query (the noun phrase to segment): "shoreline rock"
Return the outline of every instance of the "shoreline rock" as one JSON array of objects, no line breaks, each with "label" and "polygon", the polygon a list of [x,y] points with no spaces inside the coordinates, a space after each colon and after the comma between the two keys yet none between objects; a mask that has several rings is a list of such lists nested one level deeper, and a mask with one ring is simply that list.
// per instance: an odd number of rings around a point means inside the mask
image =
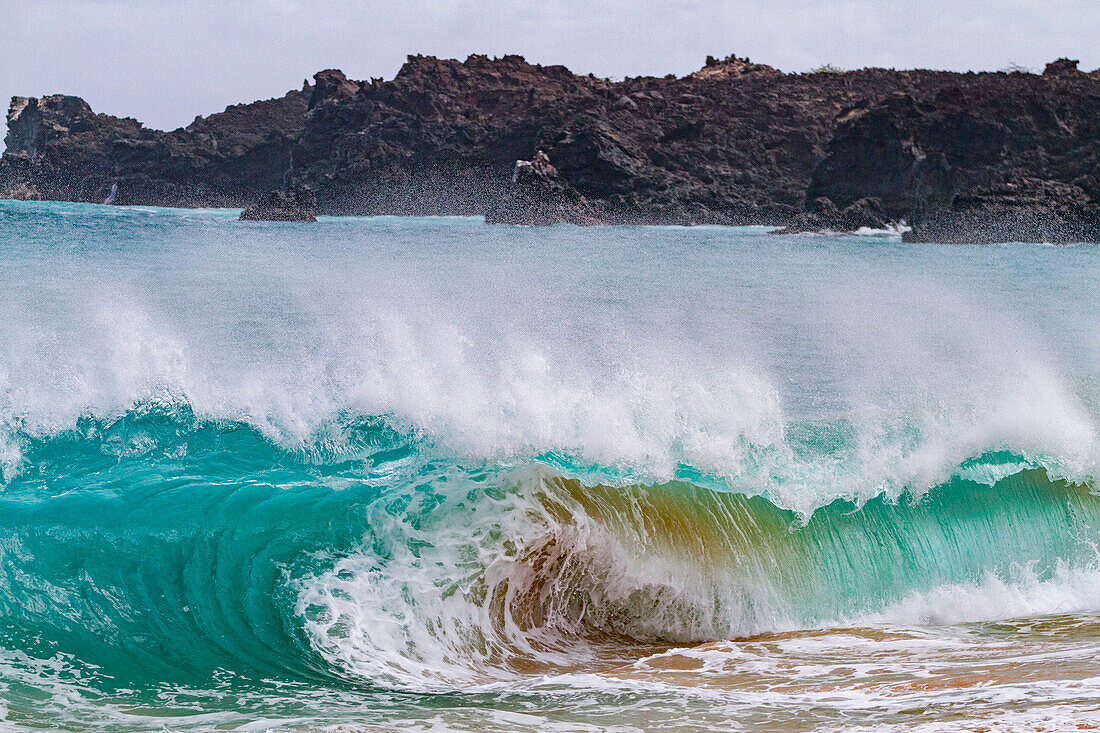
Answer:
[{"label": "shoreline rock", "polygon": [[316,197],[313,192],[303,186],[291,185],[286,188],[269,192],[256,203],[246,208],[238,218],[242,221],[314,222],[318,221],[314,214],[316,206]]},{"label": "shoreline rock", "polygon": [[6,149],[0,161],[0,197],[22,198],[35,192],[41,199],[126,205],[244,208],[268,191],[281,187],[292,164],[292,148],[301,131],[312,89],[308,84],[302,91],[293,91],[281,98],[228,107],[224,112],[196,119],[189,126],[168,132],[145,128],[139,121],[95,113],[82,98],[63,95],[12,99],[7,118]]},{"label": "shoreline rock", "polygon": [[771,233],[776,234],[790,234],[827,231],[834,232],[855,232],[862,229],[875,230],[885,230],[892,227],[897,228],[902,223],[888,218],[880,199],[871,197],[861,198],[841,210],[827,197],[822,196],[814,199],[808,206],[809,210],[796,216],[792,222],[782,229]]},{"label": "shoreline rock", "polygon": [[589,224],[601,223],[597,213],[581,194],[563,182],[557,169],[550,161],[549,156],[540,148],[531,160],[516,160],[510,186],[490,204],[485,213],[486,223],[529,225],[550,225],[558,223]]}]

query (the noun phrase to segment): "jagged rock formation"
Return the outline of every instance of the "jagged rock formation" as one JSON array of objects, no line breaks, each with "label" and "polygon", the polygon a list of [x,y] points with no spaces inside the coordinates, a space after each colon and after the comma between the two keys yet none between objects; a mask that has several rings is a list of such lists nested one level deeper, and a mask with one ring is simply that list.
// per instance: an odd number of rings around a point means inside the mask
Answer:
[{"label": "jagged rock formation", "polygon": [[115,190],[114,202],[241,206],[292,180],[316,193],[318,214],[485,214],[489,220],[516,223],[760,223],[790,226],[791,230],[858,228],[904,219],[913,227],[909,238],[934,241],[1029,239],[1100,241],[1100,73],[1082,73],[1070,59],[1051,63],[1044,74],[870,70],[789,75],[739,57],[709,58],[701,70],[683,78],[630,78],[617,82],[572,73],[563,67],[531,65],[516,55],[497,59],[474,55],[463,62],[414,55],[392,81],[353,81],[335,69],[317,73],[313,87],[277,100],[236,107],[168,134],[147,130],[135,122],[94,114],[77,98],[16,99],[9,115],[8,151],[0,165],[0,190],[12,195],[103,201]]},{"label": "jagged rock formation", "polygon": [[291,165],[291,150],[303,127],[311,86],[276,99],[229,107],[225,112],[197,119],[188,127],[169,132],[148,129],[136,120],[95,113],[83,99],[60,95],[39,98],[13,98],[9,111],[6,150],[0,163],[0,196],[74,201],[175,206],[244,206],[273,188],[282,186]]},{"label": "jagged rock formation", "polygon": [[506,186],[501,195],[490,202],[485,213],[486,220],[490,223],[501,223],[541,225],[565,222],[580,224],[594,224],[600,221],[598,213],[577,191],[562,180],[559,172],[544,151],[539,150],[531,161],[517,160],[514,166],[510,187]]},{"label": "jagged rock formation", "polygon": [[881,97],[883,89],[912,88],[922,77],[875,70],[847,74],[785,75],[772,68],[733,57],[720,61],[711,59],[703,70],[685,78],[637,78],[617,82],[573,74],[563,67],[531,65],[515,55],[496,60],[474,55],[463,62],[414,55],[391,82],[350,83],[336,70],[319,73],[307,124],[295,152],[296,176],[317,192],[321,209],[333,213],[484,213],[509,194],[514,162],[543,149],[559,172],[561,182],[577,192],[601,221],[619,222],[732,223],[782,223],[802,210],[808,180],[828,141],[841,108],[867,97]]},{"label": "jagged rock formation", "polygon": [[888,217],[909,219],[915,228],[908,236],[919,241],[1100,241],[1100,78],[1079,72],[1075,61],[1063,59],[1048,65],[1043,76],[1028,74],[991,74],[960,76],[957,82],[923,98],[906,93],[847,112],[842,118],[825,158],[815,169],[806,198],[826,197],[841,207],[867,195],[879,198]]},{"label": "jagged rock formation", "polygon": [[314,211],[316,207],[316,198],[312,191],[299,185],[291,185],[286,188],[274,190],[265,195],[255,204],[246,208],[240,216],[240,220],[247,221],[316,222]]},{"label": "jagged rock formation", "polygon": [[880,197],[865,197],[851,203],[843,209],[839,209],[829,197],[822,196],[814,199],[808,206],[808,210],[795,216],[793,220],[784,228],[772,233],[781,234],[816,232],[854,232],[863,229],[882,230],[896,222],[886,214]]}]

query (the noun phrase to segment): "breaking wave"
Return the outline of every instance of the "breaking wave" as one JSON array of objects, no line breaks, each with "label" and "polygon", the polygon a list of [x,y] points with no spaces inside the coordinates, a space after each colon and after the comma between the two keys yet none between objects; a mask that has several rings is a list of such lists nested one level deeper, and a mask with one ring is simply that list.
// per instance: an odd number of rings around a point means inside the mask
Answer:
[{"label": "breaking wave", "polygon": [[[388,689],[443,690],[510,679],[518,675],[596,669],[675,646],[787,630],[849,623],[946,623],[1061,611],[1100,611],[1100,502],[1086,477],[1058,477],[1039,461],[1002,449],[967,458],[937,485],[864,498],[835,498],[804,514],[759,493],[744,493],[705,476],[644,484],[598,469],[561,454],[508,462],[465,460],[378,415],[344,419],[308,444],[286,449],[247,423],[198,417],[187,403],[148,403],[112,419],[81,418],[73,427],[41,438],[19,433],[20,466],[0,493],[0,605],[8,647],[32,648],[45,637],[123,683],[128,670],[157,670],[162,679],[200,680],[219,669],[337,680]],[[842,424],[802,426],[824,440],[838,440]]]},{"label": "breaking wave", "polygon": [[[684,719],[712,731],[749,715],[757,729],[840,727],[847,702],[834,702],[838,670],[873,645],[885,660],[859,720],[892,725],[927,698],[925,672],[883,650],[941,641],[969,695],[987,694],[967,676],[974,659],[1001,659],[997,628],[975,642],[952,625],[1046,614],[1099,614],[1100,339],[1096,249],[907,247],[892,237],[768,237],[763,230],[722,228],[499,228],[463,220],[337,220],[305,231],[280,225],[244,227],[225,214],[3,203],[16,225],[0,231],[0,719],[33,727],[264,727],[264,720],[311,728],[370,720],[394,728],[433,724],[433,705],[450,704],[460,728],[548,728],[563,698],[585,710],[561,726],[612,725],[628,709],[640,728]],[[1059,632],[1028,631],[1023,655],[1063,654],[1058,689],[1026,658],[1030,690],[1084,710],[1097,696],[1077,683],[1090,668],[1100,628],[1084,617],[1050,621]],[[809,687],[786,685],[792,663],[815,669]],[[832,658],[814,651],[819,632],[843,649]],[[1052,650],[1046,643],[1068,629],[1076,644]],[[858,675],[843,682],[855,697],[867,691]],[[640,680],[655,699],[633,699]]]}]

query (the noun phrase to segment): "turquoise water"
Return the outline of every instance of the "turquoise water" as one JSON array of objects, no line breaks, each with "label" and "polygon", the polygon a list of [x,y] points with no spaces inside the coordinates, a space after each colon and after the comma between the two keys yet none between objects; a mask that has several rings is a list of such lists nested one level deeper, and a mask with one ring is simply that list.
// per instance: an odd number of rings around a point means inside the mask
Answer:
[{"label": "turquoise water", "polygon": [[1100,501],[1093,492],[1100,459],[1100,250],[1094,247],[905,245],[892,235],[771,237],[764,228],[490,227],[475,219],[325,219],[315,226],[236,222],[235,213],[0,201],[0,726],[13,729],[224,730],[744,730],[1073,729],[1100,709]]}]

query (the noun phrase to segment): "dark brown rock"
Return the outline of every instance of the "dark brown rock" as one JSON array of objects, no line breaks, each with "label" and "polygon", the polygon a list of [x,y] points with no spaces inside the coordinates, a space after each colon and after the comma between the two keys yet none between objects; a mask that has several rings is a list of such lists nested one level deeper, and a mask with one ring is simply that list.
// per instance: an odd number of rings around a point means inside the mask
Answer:
[{"label": "dark brown rock", "polygon": [[831,199],[823,196],[815,199],[809,204],[809,210],[798,215],[785,228],[773,233],[784,234],[825,231],[830,232],[855,232],[861,230],[884,230],[891,226],[900,223],[887,217],[881,198],[865,197],[851,203],[843,209],[838,209]]},{"label": "dark brown rock", "polygon": [[312,191],[302,186],[292,185],[284,189],[272,191],[265,195],[255,204],[245,209],[240,216],[240,220],[247,221],[316,222],[314,211],[316,207],[316,198]]},{"label": "dark brown rock", "polygon": [[1024,241],[1078,242],[1100,240],[1100,206],[1093,173],[1100,169],[1100,86],[1089,76],[1076,72],[1076,62],[1050,64],[1056,70],[1043,76],[994,74],[976,75],[969,83],[949,86],[930,96],[900,95],[845,113],[834,135],[825,158],[816,168],[807,192],[807,200],[826,195],[840,207],[864,196],[879,197],[890,220],[906,219],[913,229],[905,235],[911,241],[962,242]]},{"label": "dark brown rock", "polygon": [[545,152],[540,149],[530,161],[516,160],[510,185],[488,207],[485,213],[488,223],[549,225],[559,223],[591,224],[600,222],[599,214],[576,189],[563,183],[559,172]]},{"label": "dark brown rock", "polygon": [[1081,73],[1078,68],[1079,61],[1066,58],[1060,58],[1053,62],[1047,64],[1043,73],[1044,76],[1060,76],[1071,75]]},{"label": "dark brown rock", "polygon": [[169,132],[148,129],[135,120],[94,113],[81,98],[58,95],[39,98],[13,98],[8,115],[7,147],[0,162],[0,196],[19,197],[36,194],[42,198],[83,202],[177,206],[245,206],[266,192],[281,187],[291,167],[292,147],[301,131],[312,90],[292,91],[282,98],[229,107],[224,112],[195,120],[190,126]]}]

